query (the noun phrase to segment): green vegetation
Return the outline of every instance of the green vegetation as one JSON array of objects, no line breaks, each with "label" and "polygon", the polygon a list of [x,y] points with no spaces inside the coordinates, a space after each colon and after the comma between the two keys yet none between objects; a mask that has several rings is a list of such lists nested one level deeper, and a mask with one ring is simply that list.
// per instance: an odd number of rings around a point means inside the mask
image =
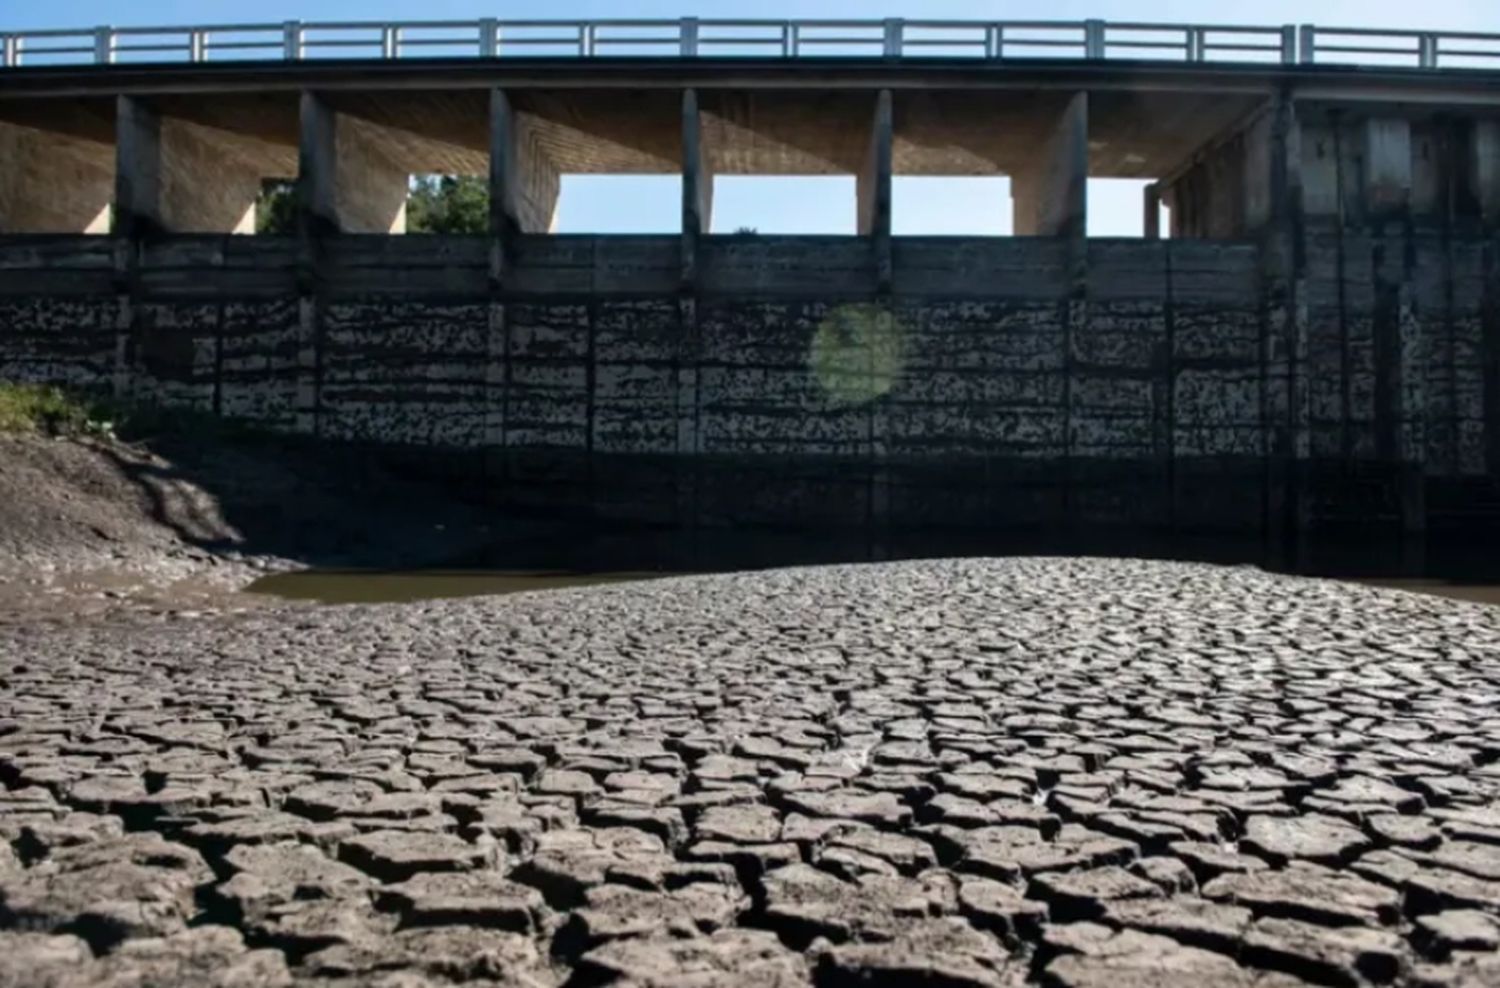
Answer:
[{"label": "green vegetation", "polygon": [[88,433],[108,433],[112,431],[112,423],[102,405],[89,399],[79,397],[54,386],[0,382],[0,433],[39,433],[49,435],[76,435]]},{"label": "green vegetation", "polygon": [[[413,179],[408,202],[407,227],[408,233],[484,234],[488,228],[489,194],[486,180],[475,176],[429,175]],[[290,235],[296,233],[296,191],[294,181],[277,179],[265,182],[256,204],[256,229],[259,234]]]},{"label": "green vegetation", "polygon": [[288,180],[275,179],[264,182],[256,204],[256,232],[260,234],[281,235],[293,235],[296,231],[296,203],[295,182]]},{"label": "green vegetation", "polygon": [[122,400],[92,392],[75,391],[53,385],[21,384],[0,380],[0,435],[21,434],[66,437],[98,436],[136,441],[167,437],[206,440],[252,439],[266,432],[246,421],[221,417],[207,410],[176,408],[140,401]]},{"label": "green vegetation", "polygon": [[409,233],[470,234],[484,234],[488,229],[489,195],[487,181],[473,176],[424,176],[414,180],[408,203],[407,228]]}]

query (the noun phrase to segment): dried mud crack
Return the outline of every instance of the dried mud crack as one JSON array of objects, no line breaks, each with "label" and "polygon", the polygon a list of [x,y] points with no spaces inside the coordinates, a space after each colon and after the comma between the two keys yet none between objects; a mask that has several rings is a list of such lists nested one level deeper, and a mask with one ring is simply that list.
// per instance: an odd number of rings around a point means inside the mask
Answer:
[{"label": "dried mud crack", "polygon": [[0,629],[0,985],[846,985],[1496,985],[1500,970],[1500,609],[1231,568],[1115,560],[1014,559],[813,568],[423,605],[266,612],[159,625]]}]

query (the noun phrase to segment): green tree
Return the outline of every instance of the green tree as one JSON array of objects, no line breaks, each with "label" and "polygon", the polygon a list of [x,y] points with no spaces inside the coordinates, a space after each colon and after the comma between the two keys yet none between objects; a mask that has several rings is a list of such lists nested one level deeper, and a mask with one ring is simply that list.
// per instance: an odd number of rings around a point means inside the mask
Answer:
[{"label": "green tree", "polygon": [[272,179],[264,182],[256,203],[256,232],[260,234],[289,235],[296,233],[296,199],[295,182],[283,179]]},{"label": "green tree", "polygon": [[411,233],[482,234],[488,230],[489,194],[487,182],[478,176],[429,175],[415,178],[408,202],[407,229]]}]

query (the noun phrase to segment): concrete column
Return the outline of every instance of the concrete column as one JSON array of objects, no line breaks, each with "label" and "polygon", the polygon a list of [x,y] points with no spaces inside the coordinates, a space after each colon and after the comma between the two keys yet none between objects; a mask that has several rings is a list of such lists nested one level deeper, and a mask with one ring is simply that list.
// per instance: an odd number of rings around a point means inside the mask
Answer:
[{"label": "concrete column", "polygon": [[683,92],[682,119],[682,227],[684,234],[704,235],[711,231],[713,180],[712,170],[702,132],[701,114],[697,90],[688,89]]},{"label": "concrete column", "polygon": [[1080,238],[1086,237],[1088,153],[1088,99],[1086,93],[1076,93],[1067,103],[1032,166],[1022,173],[1012,176],[1012,194],[1014,205],[1014,233],[1025,236],[1064,236]]},{"label": "concrete column", "polygon": [[493,89],[490,102],[490,149],[491,231],[507,239],[517,233],[549,233],[555,228],[556,209],[560,190],[560,174],[558,168],[535,140],[529,115],[515,110],[508,93],[500,89]]},{"label": "concrete column", "polygon": [[1152,183],[1143,189],[1143,235],[1145,239],[1156,240],[1161,238],[1160,220],[1161,196],[1161,189],[1156,183]]},{"label": "concrete column", "polygon": [[115,181],[114,149],[110,144],[23,125],[0,122],[0,215],[0,233],[108,233]]},{"label": "concrete column", "polygon": [[1372,220],[1401,214],[1409,208],[1412,189],[1412,151],[1410,122],[1399,118],[1370,118],[1363,123],[1364,188],[1363,193],[1366,215]]},{"label": "concrete column", "polygon": [[1473,122],[1469,140],[1467,170],[1469,184],[1482,217],[1487,225],[1500,225],[1500,119],[1481,119]]},{"label": "concrete column", "polygon": [[882,89],[877,96],[872,122],[870,138],[863,167],[856,179],[857,209],[857,232],[864,236],[889,237],[891,226],[893,119],[892,96],[890,89]]},{"label": "concrete column", "polygon": [[119,231],[132,236],[148,231],[251,234],[255,230],[255,204],[262,179],[258,169],[237,155],[238,137],[192,122],[163,116],[141,99],[123,96],[118,99],[117,131],[116,198]]},{"label": "concrete column", "polygon": [[306,231],[316,234],[332,232],[400,234],[405,232],[409,176],[405,169],[386,157],[383,127],[334,109],[315,93],[303,93],[301,100],[301,136],[299,154],[299,201]]},{"label": "concrete column", "polygon": [[710,229],[712,202],[712,177],[702,136],[701,115],[697,90],[686,89],[682,97],[681,143],[682,199],[681,266],[683,283],[691,285],[697,282],[699,241]]}]

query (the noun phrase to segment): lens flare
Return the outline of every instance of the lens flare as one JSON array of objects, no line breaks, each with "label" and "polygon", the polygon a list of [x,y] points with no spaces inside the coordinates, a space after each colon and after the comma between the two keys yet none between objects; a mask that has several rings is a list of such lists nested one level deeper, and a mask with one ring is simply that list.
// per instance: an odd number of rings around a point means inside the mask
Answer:
[{"label": "lens flare", "polygon": [[837,406],[852,406],[868,403],[889,392],[895,384],[903,368],[905,343],[903,330],[893,312],[877,303],[845,304],[832,310],[815,331],[810,346],[809,365],[828,402]]}]

